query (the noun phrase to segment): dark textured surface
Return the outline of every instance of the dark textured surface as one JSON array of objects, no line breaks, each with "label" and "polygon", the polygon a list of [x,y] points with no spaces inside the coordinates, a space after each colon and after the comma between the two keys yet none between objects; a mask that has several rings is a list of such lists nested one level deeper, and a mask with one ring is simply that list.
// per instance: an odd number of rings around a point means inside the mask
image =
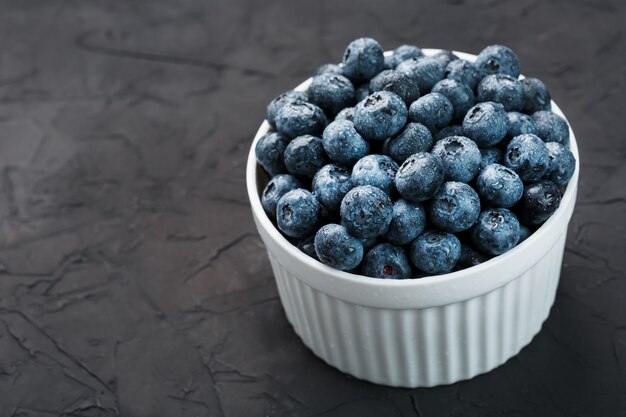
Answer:
[{"label": "dark textured surface", "polygon": [[[336,1],[291,2],[219,1],[82,1],[17,0],[0,2],[0,218],[0,416],[361,416],[626,416],[626,145],[624,138],[625,36],[626,4],[621,1],[496,1],[398,2],[352,4]],[[571,223],[560,286],[553,310],[538,336],[520,354],[495,371],[466,382],[433,389],[389,389],[353,379],[325,365],[303,346],[285,319],[264,249],[255,231],[245,193],[244,168],[248,147],[270,99],[307,77],[320,63],[338,61],[348,41],[365,33],[379,40],[387,50],[405,42],[477,53],[487,43],[502,42],[516,49],[522,61],[522,72],[542,79],[573,124],[583,156],[578,205]]]}]

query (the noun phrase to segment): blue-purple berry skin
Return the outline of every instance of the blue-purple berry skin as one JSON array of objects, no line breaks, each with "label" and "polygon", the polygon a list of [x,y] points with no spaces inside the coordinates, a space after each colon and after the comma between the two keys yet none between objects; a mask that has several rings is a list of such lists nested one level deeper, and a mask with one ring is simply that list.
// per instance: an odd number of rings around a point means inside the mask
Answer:
[{"label": "blue-purple berry skin", "polygon": [[300,91],[290,90],[281,94],[272,100],[267,107],[266,114],[266,119],[272,127],[276,127],[276,117],[281,109],[285,105],[289,103],[302,102],[306,102],[308,99],[307,93]]},{"label": "blue-purple berry skin", "polygon": [[478,101],[483,102],[489,101],[501,103],[506,111],[521,111],[524,105],[524,93],[521,81],[508,75],[500,74],[493,74],[482,79],[477,88],[477,97]]},{"label": "blue-purple berry skin", "polygon": [[524,184],[516,172],[502,165],[493,163],[487,166],[481,171],[476,180],[476,189],[481,197],[490,204],[496,207],[509,208],[516,204],[521,199],[524,189]]},{"label": "blue-purple berry skin", "polygon": [[410,250],[410,258],[414,266],[425,273],[432,274],[440,274],[450,272],[455,266],[460,259],[461,251],[461,244],[457,237],[453,234],[434,230],[425,232],[416,238],[411,245]]},{"label": "blue-purple berry skin", "polygon": [[524,97],[524,102],[523,111],[528,114],[532,114],[538,111],[543,111],[541,110],[550,111],[551,109],[551,97],[544,83],[536,78],[527,77],[522,80],[521,81],[523,87]]},{"label": "blue-purple berry skin", "polygon": [[443,128],[436,133],[433,137],[434,141],[436,142],[445,138],[452,136],[463,136],[464,134],[462,125],[450,125]]},{"label": "blue-purple berry skin", "polygon": [[375,141],[383,141],[394,135],[400,131],[407,121],[408,113],[407,107],[400,97],[392,92],[384,91],[380,91],[371,94],[365,99],[357,104],[355,113],[354,122],[355,128],[366,140]]},{"label": "blue-purple berry skin", "polygon": [[296,247],[301,251],[314,259],[320,261],[315,250],[314,243],[314,234],[303,239],[299,239],[296,243]]},{"label": "blue-purple berry skin", "polygon": [[410,156],[416,153],[429,151],[433,145],[433,138],[431,132],[424,124],[409,122],[405,126],[401,131],[390,139],[386,145],[386,152],[396,163],[401,164]]},{"label": "blue-purple berry skin", "polygon": [[461,243],[461,255],[457,265],[457,268],[461,269],[468,268],[478,265],[487,261],[491,259],[492,257],[476,250],[470,245],[465,243]]},{"label": "blue-purple berry skin", "polygon": [[398,199],[393,204],[393,216],[388,230],[384,236],[385,240],[395,245],[403,246],[408,244],[424,231],[426,224],[426,213],[422,204],[412,202],[402,199]]},{"label": "blue-purple berry skin", "polygon": [[442,50],[431,56],[431,57],[435,59],[441,63],[444,68],[445,69],[449,63],[460,59],[460,58],[453,52],[449,50]]},{"label": "blue-purple berry skin", "polygon": [[421,97],[410,105],[409,110],[409,121],[423,124],[428,127],[433,134],[445,127],[451,122],[454,114],[454,109],[452,104],[448,98],[441,94],[437,93],[430,93]]},{"label": "blue-purple berry skin", "polygon": [[319,229],[315,235],[314,242],[314,246],[317,257],[321,262],[336,269],[347,271],[356,268],[362,261],[364,252],[363,246],[359,240],[348,232],[345,227],[337,224],[327,224]]},{"label": "blue-purple berry skin", "polygon": [[520,224],[516,216],[509,210],[505,208],[491,208],[484,211],[480,214],[476,223],[472,228],[470,233],[472,244],[481,251],[489,255],[495,256],[502,254],[510,250],[516,246],[520,237]]},{"label": "blue-purple berry skin", "polygon": [[481,209],[479,196],[473,188],[467,184],[460,182],[450,181],[443,184],[439,191],[435,195],[428,206],[428,211],[430,223],[436,228],[440,230],[452,233],[457,233],[469,229],[476,221]]},{"label": "blue-purple berry skin", "polygon": [[549,162],[549,153],[543,141],[535,135],[529,134],[525,134],[513,138],[507,145],[504,155],[504,165],[516,172],[523,181],[528,182],[536,181],[543,177],[548,170]]},{"label": "blue-purple berry skin", "polygon": [[506,135],[508,128],[508,118],[503,106],[499,103],[487,102],[483,102],[476,105],[469,110],[463,120],[463,127],[464,135],[474,140],[479,147],[488,147],[498,144]]},{"label": "blue-purple berry skin", "polygon": [[418,58],[423,56],[423,53],[419,47],[412,45],[401,45],[392,51],[392,54],[388,56],[385,56],[384,65],[385,69],[394,69],[402,62],[408,59],[413,58]]},{"label": "blue-purple berry skin", "polygon": [[423,202],[433,197],[443,183],[445,175],[443,165],[440,158],[432,153],[420,152],[409,157],[400,167],[396,175],[395,183],[398,191],[404,199],[415,202]]},{"label": "blue-purple berry skin", "polygon": [[520,238],[518,242],[518,245],[529,237],[532,233],[531,229],[528,227],[522,224],[520,224]]},{"label": "blue-purple berry skin", "polygon": [[532,118],[537,127],[537,135],[545,142],[556,142],[566,146],[569,144],[569,127],[566,121],[561,116],[549,111],[539,111],[532,114]]},{"label": "blue-purple berry skin", "polygon": [[526,114],[519,112],[507,112],[508,124],[508,128],[506,137],[510,139],[523,134],[531,134],[538,135],[537,127],[532,117]]},{"label": "blue-purple berry skin", "polygon": [[371,93],[379,91],[389,91],[398,95],[405,103],[408,106],[414,101],[419,98],[420,94],[419,88],[417,82],[411,77],[404,73],[393,70],[385,70],[378,74],[370,81],[369,90]]},{"label": "blue-purple berry skin", "polygon": [[347,47],[343,56],[343,71],[345,76],[355,83],[368,81],[377,74],[384,68],[384,58],[383,49],[377,41],[371,38],[360,38],[351,42]]},{"label": "blue-purple berry skin", "polygon": [[354,236],[360,238],[371,238],[380,236],[386,233],[391,222],[393,214],[393,208],[391,200],[387,194],[378,188],[369,185],[356,187],[349,191],[341,202],[340,213],[342,225]]},{"label": "blue-purple berry skin", "polygon": [[286,173],[287,170],[284,164],[284,152],[289,142],[289,141],[276,132],[270,132],[261,137],[258,141],[255,147],[255,154],[258,162],[269,175],[272,176],[282,173]]},{"label": "blue-purple berry skin", "polygon": [[369,153],[370,149],[370,144],[356,130],[352,121],[348,120],[335,120],[329,124],[323,132],[322,141],[323,147],[326,153],[331,160],[336,163],[350,168],[357,161]]},{"label": "blue-purple berry skin", "polygon": [[434,85],[431,91],[433,93],[438,93],[445,96],[449,99],[453,106],[453,120],[458,121],[462,121],[465,115],[470,108],[475,105],[476,100],[473,91],[465,84],[459,81],[452,79],[443,79]]},{"label": "blue-purple berry skin", "polygon": [[474,92],[481,79],[480,73],[474,64],[466,60],[459,59],[450,62],[446,67],[444,74],[445,78],[456,80],[465,84]]},{"label": "blue-purple berry skin", "polygon": [[486,166],[494,163],[501,164],[503,160],[503,152],[500,148],[496,147],[488,147],[486,148],[480,148],[481,158],[480,166],[480,170],[484,169]]},{"label": "blue-purple berry skin", "polygon": [[261,196],[261,200],[264,210],[270,219],[275,220],[276,218],[276,207],[281,197],[288,192],[299,188],[303,188],[303,184],[296,178],[288,174],[279,174],[270,179],[270,180],[265,187]]},{"label": "blue-purple berry skin", "polygon": [[353,121],[355,112],[355,107],[347,107],[343,109],[342,109],[335,117],[334,121],[343,120]]},{"label": "blue-purple berry skin", "polygon": [[355,92],[356,103],[360,102],[366,98],[370,95],[369,85],[369,81],[356,87]]},{"label": "blue-purple berry skin", "polygon": [[304,135],[317,135],[321,134],[326,125],[327,119],[322,109],[311,103],[300,101],[285,103],[278,112],[275,119],[276,129],[281,135],[288,139],[292,139]]},{"label": "blue-purple berry skin", "polygon": [[331,211],[338,211],[343,198],[352,187],[352,183],[350,173],[347,169],[335,164],[328,164],[323,167],[317,172],[313,178],[311,188],[314,193],[322,205]]},{"label": "blue-purple berry skin", "polygon": [[559,207],[561,200],[561,195],[558,186],[551,181],[544,180],[530,184],[525,187],[521,203],[520,220],[525,224],[531,226],[539,225],[546,221]]},{"label": "blue-purple berry skin", "polygon": [[315,233],[319,224],[321,216],[321,207],[317,199],[312,193],[305,189],[295,189],[284,194],[278,202],[276,210],[276,217],[278,228],[289,237],[296,238],[304,238]]},{"label": "blue-purple berry skin", "polygon": [[520,66],[518,56],[509,48],[502,45],[490,45],[483,49],[478,55],[476,59],[475,64],[483,78],[484,77],[493,74],[505,74],[515,78],[518,78],[520,74]]},{"label": "blue-purple berry skin", "polygon": [[334,117],[339,111],[346,107],[354,105],[355,101],[355,90],[350,80],[342,75],[329,73],[325,73],[313,77],[308,90],[309,101],[322,109],[328,117]]},{"label": "blue-purple berry skin", "polygon": [[322,140],[318,137],[310,135],[304,135],[296,138],[289,143],[285,149],[284,156],[284,162],[288,172],[295,176],[303,178],[312,178],[318,170],[327,163],[327,156],[324,150]]},{"label": "blue-purple berry skin", "polygon": [[451,136],[443,139],[435,143],[431,152],[439,157],[443,164],[446,180],[458,181],[468,183],[476,176],[480,168],[481,156],[480,151],[475,142],[468,138],[463,136]]},{"label": "blue-purple berry skin", "polygon": [[549,153],[549,164],[548,169],[545,175],[545,178],[550,180],[560,187],[564,186],[569,182],[575,171],[576,165],[576,160],[572,152],[566,147],[556,142],[545,143]]},{"label": "blue-purple berry skin", "polygon": [[369,250],[363,260],[362,267],[362,273],[367,276],[375,278],[388,279],[406,279],[411,277],[412,269],[404,248],[387,243],[380,243]]},{"label": "blue-purple berry skin", "polygon": [[444,72],[445,66],[439,61],[431,57],[421,57],[417,58],[411,58],[400,63],[396,68],[397,71],[405,73],[414,79],[417,83],[421,94],[429,93],[433,86],[444,77]]},{"label": "blue-purple berry skin", "polygon": [[395,194],[395,177],[398,170],[398,164],[387,155],[371,154],[362,158],[356,162],[352,169],[351,181],[354,186],[359,186],[370,185],[379,188],[389,195]]}]

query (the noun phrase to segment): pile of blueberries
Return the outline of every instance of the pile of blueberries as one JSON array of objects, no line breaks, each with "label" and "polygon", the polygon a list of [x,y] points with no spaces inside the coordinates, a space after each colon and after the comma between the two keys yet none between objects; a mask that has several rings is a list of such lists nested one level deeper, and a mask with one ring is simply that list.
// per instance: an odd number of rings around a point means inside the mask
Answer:
[{"label": "pile of blueberries", "polygon": [[569,129],[566,121],[551,111],[551,97],[544,84],[536,78],[521,78],[518,56],[506,46],[492,45],[481,51],[474,63],[460,58],[448,50],[428,57],[416,46],[402,45],[385,57],[381,45],[371,38],[359,38],[348,45],[341,64],[325,64],[317,70],[307,91],[287,91],[273,100],[267,108],[267,120],[273,129],[259,140],[255,149],[257,160],[271,178],[262,193],[262,207],[284,235],[303,252],[336,269],[378,278],[403,279],[443,273],[474,266],[517,246],[558,209],[562,191],[574,173],[576,161],[569,149]]}]

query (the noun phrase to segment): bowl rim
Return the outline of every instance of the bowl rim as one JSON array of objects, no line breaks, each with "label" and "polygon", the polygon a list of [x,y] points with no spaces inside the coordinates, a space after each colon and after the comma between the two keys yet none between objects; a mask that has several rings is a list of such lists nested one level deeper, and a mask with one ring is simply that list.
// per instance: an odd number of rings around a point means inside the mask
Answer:
[{"label": "bowl rim", "polygon": [[[371,277],[338,270],[326,265],[302,252],[282,235],[268,217],[262,206],[260,196],[263,191],[258,188],[257,170],[259,166],[256,160],[255,147],[259,139],[271,129],[268,122],[264,120],[256,133],[250,148],[246,168],[246,184],[251,207],[258,226],[263,228],[267,235],[291,256],[297,262],[303,263],[320,274],[330,276],[347,284],[383,289],[392,288],[411,290],[434,286],[443,287],[460,284],[470,276],[474,279],[478,279],[489,271],[513,260],[521,253],[534,244],[549,236],[557,227],[565,217],[570,215],[575,203],[580,167],[580,159],[576,139],[569,121],[555,102],[551,99],[552,111],[565,119],[568,124],[570,136],[569,148],[576,160],[575,171],[567,186],[559,207],[551,217],[524,241],[509,251],[478,265],[468,268],[439,275],[431,275],[419,278],[412,278],[400,280],[391,280]],[[475,62],[476,55],[453,50],[452,52],[460,58]],[[434,48],[422,48],[424,56],[431,56],[443,50]],[[310,77],[293,89],[301,91],[306,90],[311,81]],[[509,279],[492,288],[493,290],[517,277],[513,276]],[[392,51],[386,51],[384,55],[389,55]],[[520,80],[525,77],[520,74]]]}]

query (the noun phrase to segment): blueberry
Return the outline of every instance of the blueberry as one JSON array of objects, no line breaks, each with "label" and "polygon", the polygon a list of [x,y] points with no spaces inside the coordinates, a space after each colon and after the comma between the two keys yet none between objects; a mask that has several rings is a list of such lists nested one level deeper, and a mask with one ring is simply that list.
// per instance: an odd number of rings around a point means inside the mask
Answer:
[{"label": "blueberry", "polygon": [[476,104],[468,111],[463,121],[463,126],[464,134],[476,142],[479,147],[487,147],[492,146],[500,142],[506,136],[508,125],[508,118],[503,106],[499,103],[487,102]]},{"label": "blueberry", "polygon": [[426,126],[434,133],[448,125],[451,121],[453,116],[453,106],[449,99],[443,95],[438,93],[431,93],[421,97],[410,105],[409,110],[409,121],[420,123]]},{"label": "blueberry", "polygon": [[398,95],[387,91],[380,91],[372,94],[362,101],[357,104],[355,113],[354,124],[357,131],[366,139],[372,141],[382,141],[394,135],[399,132],[406,122],[408,113],[406,105]]},{"label": "blueberry", "polygon": [[278,228],[290,237],[297,238],[304,238],[314,233],[320,220],[321,212],[321,208],[317,199],[312,193],[307,190],[299,188],[288,192],[282,196],[278,202],[276,209],[276,217]]},{"label": "blueberry", "polygon": [[288,172],[294,176],[311,178],[320,168],[326,164],[327,158],[321,138],[309,135],[304,135],[296,138],[289,143],[286,148],[284,154],[284,162]]},{"label": "blueberry", "polygon": [[442,65],[440,61],[431,57],[420,57],[418,58],[411,58],[400,63],[396,68],[397,71],[405,73],[416,80],[420,93],[423,94],[428,93],[435,84],[443,78],[444,74],[444,65]]},{"label": "blueberry", "polygon": [[462,136],[464,135],[463,128],[461,125],[450,125],[443,128],[437,132],[434,136],[434,140],[437,141],[452,136]]},{"label": "blueberry", "polygon": [[411,267],[407,256],[403,248],[387,243],[382,243],[375,246],[367,252],[363,260],[362,269],[363,274],[370,277],[386,279],[406,279],[411,277]]},{"label": "blueberry", "polygon": [[509,168],[515,171],[523,181],[535,181],[539,179],[546,173],[549,163],[549,154],[545,145],[540,138],[532,134],[526,134],[515,137],[511,140],[506,148],[504,156],[504,165]]},{"label": "blueberry", "polygon": [[368,185],[356,187],[349,191],[344,198],[341,204],[340,211],[341,221],[348,231],[355,236],[361,238],[370,238],[382,235],[386,233],[392,218],[393,213],[391,200],[387,194],[378,188]]},{"label": "blueberry", "polygon": [[487,261],[492,257],[482,253],[476,250],[471,246],[465,243],[461,243],[461,253],[460,258],[458,262],[457,267],[464,268],[469,268],[478,265]]},{"label": "blueberry", "polygon": [[478,70],[474,64],[466,60],[459,59],[450,62],[446,67],[444,74],[445,78],[456,80],[465,84],[473,91],[476,89],[481,78]]},{"label": "blueberry", "polygon": [[255,152],[258,163],[262,166],[265,171],[271,176],[286,172],[286,169],[283,158],[284,151],[289,141],[276,132],[272,132],[266,134],[259,139],[255,148]]},{"label": "blueberry", "polygon": [[520,224],[520,238],[518,242],[518,245],[523,241],[527,239],[532,233],[532,232],[529,228],[522,224]]},{"label": "blueberry", "polygon": [[299,101],[284,104],[276,116],[275,122],[277,130],[280,134],[288,139],[292,139],[296,137],[308,134],[313,135],[320,135],[326,125],[326,117],[322,109],[311,103]]},{"label": "blueberry", "polygon": [[507,75],[501,74],[494,74],[484,77],[478,85],[477,94],[478,101],[483,102],[489,101],[499,103],[503,105],[506,111],[518,111],[522,109],[524,105],[524,93],[522,83],[517,79]]},{"label": "blueberry", "polygon": [[490,255],[500,255],[515,247],[519,241],[520,235],[520,224],[517,218],[512,212],[505,208],[491,208],[484,211],[480,214],[476,223],[472,228],[470,233],[472,244],[477,248],[483,252]]},{"label": "blueberry", "polygon": [[293,176],[286,174],[278,174],[271,179],[264,188],[261,198],[262,205],[266,213],[270,219],[275,220],[276,218],[276,207],[281,197],[288,192],[303,187],[303,184]]},{"label": "blueberry", "polygon": [[373,39],[369,38],[360,38],[351,42],[346,49],[343,57],[344,73],[352,82],[359,82],[368,81],[383,69],[384,65],[384,57],[383,50],[379,43]]},{"label": "blueberry", "polygon": [[435,227],[445,232],[456,233],[469,229],[476,221],[480,212],[480,200],[478,195],[471,186],[461,182],[450,181],[445,183],[435,195],[428,206],[429,220]]},{"label": "blueberry", "polygon": [[321,66],[317,68],[314,74],[314,75],[331,74],[343,75],[343,65],[341,64],[337,64],[329,63],[327,64],[321,65]]},{"label": "blueberry", "polygon": [[516,172],[504,166],[495,163],[486,166],[480,173],[476,181],[476,188],[480,196],[489,203],[496,207],[508,208],[513,206],[521,199],[524,188],[524,184]]},{"label": "blueberry", "polygon": [[307,93],[293,90],[289,90],[275,98],[271,101],[267,107],[266,118],[269,123],[272,127],[276,126],[275,120],[279,112],[285,105],[289,103],[302,102],[306,102],[308,99]]},{"label": "blueberry", "polygon": [[440,158],[436,155],[424,152],[420,152],[409,157],[401,166],[396,175],[395,183],[398,191],[405,199],[415,202],[421,202],[429,199],[434,196],[444,181],[444,169]]},{"label": "blueberry", "polygon": [[511,112],[507,113],[508,123],[507,138],[511,139],[517,136],[524,134],[531,134],[538,135],[537,127],[531,116],[518,112]]},{"label": "blueberry", "polygon": [[371,154],[362,158],[356,162],[352,170],[352,183],[356,186],[370,185],[379,188],[390,196],[395,190],[395,177],[398,170],[398,165],[389,157],[385,155]]},{"label": "blueberry", "polygon": [[314,234],[303,239],[297,240],[296,247],[304,253],[313,258],[319,261],[319,259],[315,251],[314,240]]},{"label": "blueberry", "polygon": [[426,225],[426,217],[424,207],[419,203],[415,203],[402,199],[398,199],[393,204],[393,216],[387,232],[383,237],[390,243],[401,246],[408,244],[415,239],[418,235],[422,233]]},{"label": "blueberry", "polygon": [[335,121],[342,120],[347,120],[352,122],[354,118],[355,112],[355,107],[347,107],[343,109],[335,116]]},{"label": "blueberry", "polygon": [[387,142],[386,152],[396,163],[401,164],[410,156],[419,152],[427,152],[432,148],[433,142],[433,138],[428,128],[422,124],[418,123],[407,123],[401,131]]},{"label": "blueberry", "polygon": [[521,219],[524,224],[529,225],[538,225],[546,221],[559,207],[561,200],[561,195],[557,185],[551,181],[542,181],[525,186],[522,203]]},{"label": "blueberry", "polygon": [[553,182],[558,186],[561,187],[567,184],[575,172],[576,160],[573,154],[564,146],[555,142],[549,142],[545,144],[549,154],[549,165],[545,177]]},{"label": "blueberry", "polygon": [[385,57],[385,69],[394,69],[402,62],[408,59],[413,58],[418,58],[423,56],[421,49],[416,46],[412,45],[401,45],[394,50],[391,55]]},{"label": "blueberry", "polygon": [[502,45],[490,45],[480,52],[476,59],[475,64],[481,74],[482,77],[492,74],[504,74],[509,75],[515,78],[519,77],[520,73],[520,66],[518,56],[509,48]]},{"label": "blueberry", "polygon": [[443,166],[445,175],[445,179],[454,181],[469,182],[477,175],[480,166],[481,158],[481,154],[475,142],[468,138],[463,136],[451,136],[443,139],[435,143],[431,152],[436,155],[441,159]]},{"label": "blueberry", "polygon": [[364,253],[366,253],[374,246],[379,243],[379,237],[375,236],[377,237],[359,238],[358,238],[361,243],[362,243],[364,251]]},{"label": "blueberry", "polygon": [[370,147],[369,143],[356,131],[353,122],[346,120],[336,120],[327,126],[323,133],[323,148],[332,161],[345,166],[350,167],[361,158],[368,154]]},{"label": "blueberry", "polygon": [[328,164],[323,167],[317,172],[313,178],[311,188],[321,204],[331,211],[338,211],[342,200],[346,193],[352,188],[352,184],[349,171],[344,168],[334,164]]},{"label": "blueberry", "polygon": [[443,79],[433,86],[432,93],[439,93],[447,97],[453,105],[453,120],[461,121],[467,112],[475,103],[475,96],[471,89],[465,84],[456,80],[450,79]]},{"label": "blueberry", "polygon": [[451,271],[460,259],[461,250],[461,246],[460,242],[456,236],[449,233],[438,231],[427,231],[416,238],[411,245],[410,250],[410,258],[413,264],[422,271],[431,274],[439,274]]},{"label": "blueberry", "polygon": [[538,133],[537,134],[544,142],[556,142],[565,145],[569,145],[569,128],[567,122],[563,118],[556,114],[549,111],[539,111],[532,114],[532,118],[536,125]]},{"label": "blueberry", "polygon": [[551,110],[551,97],[546,87],[543,82],[536,78],[524,78],[521,82],[523,87],[525,103],[523,107],[523,112],[530,114],[544,110],[548,111]]},{"label": "blueberry", "polygon": [[340,270],[350,270],[355,268],[360,264],[363,257],[363,247],[360,241],[356,238],[348,233],[345,227],[337,224],[327,224],[319,229],[315,236],[314,241],[315,251],[320,261],[325,264]]},{"label": "blueberry", "polygon": [[398,95],[405,103],[408,106],[420,96],[419,88],[417,82],[411,77],[404,73],[393,70],[384,70],[373,78],[370,82],[369,87],[369,92],[385,91],[389,91]]},{"label": "blueberry", "polygon": [[357,103],[363,100],[368,97],[370,93],[369,88],[369,83],[365,83],[357,87],[355,91],[355,95],[356,101]]},{"label": "blueberry", "polygon": [[503,159],[503,154],[502,150],[496,147],[489,147],[487,148],[481,148],[480,151],[481,155],[480,170],[484,169],[488,165],[495,163],[501,164]]},{"label": "blueberry", "polygon": [[459,57],[449,50],[442,50],[432,55],[432,57],[440,62],[444,68],[446,68],[448,64],[454,61],[459,60]]},{"label": "blueberry", "polygon": [[309,101],[318,106],[330,117],[335,115],[344,108],[355,104],[355,90],[350,80],[342,75],[326,73],[320,75],[314,76],[308,89]]}]

